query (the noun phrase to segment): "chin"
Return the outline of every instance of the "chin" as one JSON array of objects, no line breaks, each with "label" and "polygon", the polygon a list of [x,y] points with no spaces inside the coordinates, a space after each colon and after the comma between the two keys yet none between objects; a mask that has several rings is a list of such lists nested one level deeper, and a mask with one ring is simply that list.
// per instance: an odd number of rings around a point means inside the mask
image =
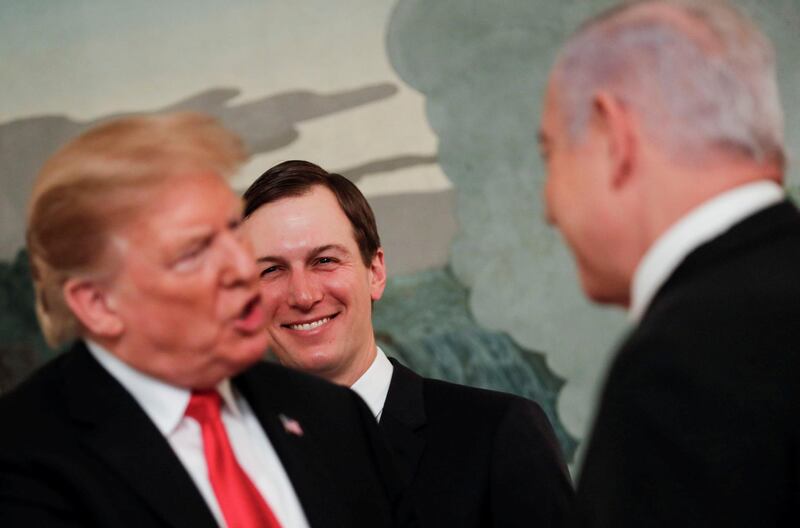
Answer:
[{"label": "chin", "polygon": [[290,368],[325,378],[333,367],[333,361],[331,355],[323,351],[310,351],[288,354],[284,351],[276,351],[275,354],[281,364]]},{"label": "chin", "polygon": [[231,363],[240,367],[239,370],[243,370],[263,358],[269,346],[269,339],[265,335],[258,338],[250,338],[247,343],[242,343],[237,346],[238,351],[232,358]]},{"label": "chin", "polygon": [[302,358],[301,364],[303,370],[322,376],[323,376],[332,369],[333,365],[332,359],[328,354],[322,353],[320,354],[316,354]]},{"label": "chin", "polygon": [[595,303],[603,305],[615,305],[623,307],[628,307],[629,292],[627,288],[621,288],[607,281],[593,280],[590,278],[582,275],[581,280],[583,292],[588,299]]}]

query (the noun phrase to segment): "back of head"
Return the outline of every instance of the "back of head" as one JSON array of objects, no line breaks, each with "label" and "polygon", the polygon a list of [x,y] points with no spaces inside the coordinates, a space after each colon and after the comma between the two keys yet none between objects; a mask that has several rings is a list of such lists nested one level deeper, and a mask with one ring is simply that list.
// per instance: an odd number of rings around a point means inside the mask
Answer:
[{"label": "back of head", "polygon": [[649,140],[677,162],[699,164],[712,153],[739,156],[759,163],[783,165],[783,120],[776,81],[774,52],[768,40],[751,21],[725,2],[716,0],[642,0],[626,3],[589,21],[570,39],[557,60],[553,76],[559,87],[559,99],[572,141],[580,141],[588,123],[594,94],[601,90],[610,93],[637,115]]},{"label": "back of head", "polygon": [[229,175],[246,157],[240,140],[209,117],[188,112],[165,115],[128,117],[106,123],[88,131],[67,144],[46,162],[35,183],[28,209],[26,240],[31,261],[36,297],[37,315],[48,343],[55,346],[77,337],[81,333],[79,324],[63,299],[62,286],[72,276],[92,276],[111,272],[109,264],[113,249],[113,233],[116,228],[134,219],[138,208],[146,203],[149,194],[169,176],[195,171]]},{"label": "back of head", "polygon": [[261,207],[284,198],[301,196],[311,191],[313,187],[320,186],[326,188],[332,192],[351,224],[354,237],[358,245],[362,261],[368,267],[381,245],[374,214],[368,202],[356,185],[342,175],[328,172],[317,165],[304,160],[289,160],[272,167],[260,176],[244,193],[244,218],[248,217]]}]

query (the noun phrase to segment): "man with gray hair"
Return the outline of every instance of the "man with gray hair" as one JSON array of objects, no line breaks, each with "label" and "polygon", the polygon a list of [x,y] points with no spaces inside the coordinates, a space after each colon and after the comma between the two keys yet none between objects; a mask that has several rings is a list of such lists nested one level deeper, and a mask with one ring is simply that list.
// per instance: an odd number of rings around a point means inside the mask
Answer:
[{"label": "man with gray hair", "polygon": [[800,419],[800,377],[800,214],[780,188],[784,170],[782,123],[772,46],[751,21],[724,2],[649,1],[626,3],[584,24],[561,51],[551,74],[541,122],[540,143],[548,174],[545,190],[548,221],[558,227],[575,256],[584,292],[594,301],[626,306],[635,327],[618,351],[609,373],[579,479],[577,525],[606,527],[767,526],[800,525]]}]

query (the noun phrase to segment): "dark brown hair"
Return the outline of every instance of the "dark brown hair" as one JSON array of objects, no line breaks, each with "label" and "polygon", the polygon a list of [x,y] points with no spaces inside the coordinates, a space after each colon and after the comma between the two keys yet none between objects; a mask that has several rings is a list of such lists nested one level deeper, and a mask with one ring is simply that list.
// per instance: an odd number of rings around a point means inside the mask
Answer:
[{"label": "dark brown hair", "polygon": [[316,186],[321,186],[330,190],[336,198],[342,210],[349,220],[364,263],[368,268],[381,245],[373,212],[366,199],[357,186],[340,174],[329,173],[320,167],[307,161],[297,160],[291,160],[280,163],[265,172],[244,192],[244,217],[246,218],[262,206],[284,198],[301,196],[308,193]]}]

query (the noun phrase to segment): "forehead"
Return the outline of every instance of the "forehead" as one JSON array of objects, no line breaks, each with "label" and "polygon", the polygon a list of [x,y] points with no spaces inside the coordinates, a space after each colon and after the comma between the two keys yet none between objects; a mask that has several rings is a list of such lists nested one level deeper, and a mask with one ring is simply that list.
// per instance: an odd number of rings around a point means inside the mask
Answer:
[{"label": "forehead", "polygon": [[328,244],[339,244],[347,247],[356,244],[351,223],[339,204],[334,194],[328,189],[322,186],[313,186],[309,192],[299,196],[286,197],[260,207],[245,221],[245,229],[257,253],[261,254],[265,251],[289,250],[301,248],[311,248]]},{"label": "forehead", "polygon": [[201,173],[167,177],[163,181],[139,191],[137,198],[138,205],[128,226],[129,233],[140,238],[139,243],[146,243],[153,238],[170,240],[176,238],[181,238],[182,234],[211,229],[228,222],[232,217],[240,214],[241,202],[222,178],[214,173]]}]

